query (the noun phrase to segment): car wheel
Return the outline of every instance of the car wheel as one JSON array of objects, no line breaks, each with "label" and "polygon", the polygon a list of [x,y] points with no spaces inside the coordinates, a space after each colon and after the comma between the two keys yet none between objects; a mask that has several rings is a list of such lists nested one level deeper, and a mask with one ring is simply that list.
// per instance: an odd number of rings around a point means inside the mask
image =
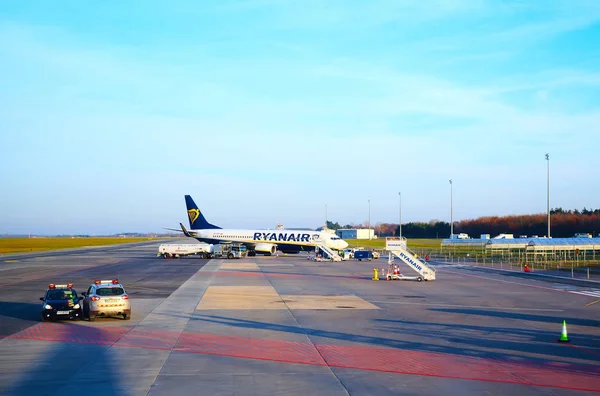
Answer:
[{"label": "car wheel", "polygon": [[40,319],[43,323],[44,322],[46,321],[46,318],[43,312],[41,313],[40,314]]},{"label": "car wheel", "polygon": [[129,314],[123,314],[124,321],[125,320],[130,320],[131,315]]}]

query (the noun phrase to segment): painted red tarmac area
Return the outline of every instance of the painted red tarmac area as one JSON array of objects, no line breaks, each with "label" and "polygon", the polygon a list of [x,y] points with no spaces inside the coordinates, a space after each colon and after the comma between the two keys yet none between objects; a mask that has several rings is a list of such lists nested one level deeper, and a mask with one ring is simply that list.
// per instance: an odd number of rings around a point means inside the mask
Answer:
[{"label": "painted red tarmac area", "polygon": [[238,337],[199,333],[146,330],[139,328],[99,328],[67,323],[41,323],[12,335],[8,338],[84,344],[113,345],[117,347],[125,347],[170,350],[180,353],[194,353],[290,363],[314,365],[410,375],[493,382],[600,392],[600,367],[557,362],[511,362],[486,358],[388,348],[373,347],[361,345],[338,345]]}]

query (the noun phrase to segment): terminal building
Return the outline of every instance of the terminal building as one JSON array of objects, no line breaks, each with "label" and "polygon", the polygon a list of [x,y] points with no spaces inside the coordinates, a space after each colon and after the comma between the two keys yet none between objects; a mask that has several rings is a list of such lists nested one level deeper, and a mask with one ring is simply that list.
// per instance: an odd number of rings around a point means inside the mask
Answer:
[{"label": "terminal building", "polygon": [[375,239],[374,233],[374,229],[337,229],[336,234],[342,239]]}]

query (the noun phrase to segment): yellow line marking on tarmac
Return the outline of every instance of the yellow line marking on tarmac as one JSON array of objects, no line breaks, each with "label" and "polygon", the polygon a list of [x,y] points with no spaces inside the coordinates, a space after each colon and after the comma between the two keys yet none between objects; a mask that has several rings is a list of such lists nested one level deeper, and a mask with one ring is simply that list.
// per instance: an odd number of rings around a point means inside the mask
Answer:
[{"label": "yellow line marking on tarmac", "polygon": [[463,305],[442,304],[430,303],[407,302],[397,301],[369,301],[373,303],[393,304],[416,305],[424,305],[444,307],[461,308],[478,308],[485,309],[508,310],[535,311],[546,312],[563,312],[563,310],[557,309],[546,309],[526,308],[504,307],[481,306]]},{"label": "yellow line marking on tarmac", "polygon": [[146,290],[156,292],[160,292],[159,290],[151,288],[143,287],[127,286],[127,289],[133,289]]},{"label": "yellow line marking on tarmac", "polygon": [[590,306],[599,302],[600,302],[600,299],[599,299],[597,300],[596,300],[587,304],[586,305],[586,306]]},{"label": "yellow line marking on tarmac", "polygon": [[10,263],[14,262],[18,262],[20,260],[16,260],[12,259],[13,260],[4,260],[4,262]]}]

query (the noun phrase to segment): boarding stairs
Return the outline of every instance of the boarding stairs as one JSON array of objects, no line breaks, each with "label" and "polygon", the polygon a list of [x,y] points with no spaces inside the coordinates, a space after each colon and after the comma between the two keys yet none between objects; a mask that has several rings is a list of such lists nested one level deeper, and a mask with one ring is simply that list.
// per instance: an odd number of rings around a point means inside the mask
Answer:
[{"label": "boarding stairs", "polygon": [[335,250],[332,249],[325,244],[326,243],[320,242],[322,243],[317,243],[315,253],[317,254],[320,249],[323,253],[325,255],[332,261],[342,261],[342,259]]},{"label": "boarding stairs", "polygon": [[[385,278],[389,280],[413,279],[420,281],[424,280],[427,281],[436,279],[436,271],[429,266],[427,262],[419,257],[407,247],[405,238],[388,237],[386,240],[386,249],[389,253],[389,258],[388,263],[389,267]],[[397,267],[394,263],[394,256],[419,274],[419,276],[405,276],[399,273]]]}]

